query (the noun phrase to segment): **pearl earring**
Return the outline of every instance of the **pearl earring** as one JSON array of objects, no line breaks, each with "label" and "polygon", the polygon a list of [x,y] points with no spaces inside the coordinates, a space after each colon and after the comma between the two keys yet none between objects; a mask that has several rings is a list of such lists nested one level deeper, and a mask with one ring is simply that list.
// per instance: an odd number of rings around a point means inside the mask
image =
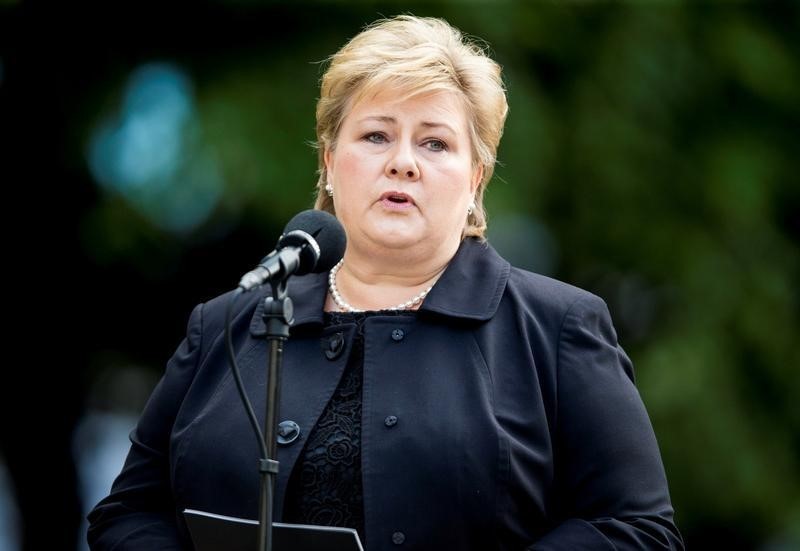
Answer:
[{"label": "pearl earring", "polygon": [[331,183],[330,182],[326,184],[325,189],[329,197],[333,197],[334,193],[333,187]]},{"label": "pearl earring", "polygon": [[472,215],[476,207],[474,201],[472,202],[471,202],[467,209],[467,213],[468,215]]}]

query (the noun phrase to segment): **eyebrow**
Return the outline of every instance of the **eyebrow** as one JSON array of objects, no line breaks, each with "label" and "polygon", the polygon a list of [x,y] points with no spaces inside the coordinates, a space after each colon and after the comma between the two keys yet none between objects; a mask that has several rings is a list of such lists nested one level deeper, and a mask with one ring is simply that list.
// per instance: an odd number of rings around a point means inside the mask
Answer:
[{"label": "eyebrow", "polygon": [[[444,128],[457,135],[457,132],[449,125],[443,122],[438,122],[424,121],[419,124],[426,128]],[[379,116],[368,116],[363,118],[358,122],[362,122],[372,120],[386,123],[397,124],[397,119],[390,116]]]}]

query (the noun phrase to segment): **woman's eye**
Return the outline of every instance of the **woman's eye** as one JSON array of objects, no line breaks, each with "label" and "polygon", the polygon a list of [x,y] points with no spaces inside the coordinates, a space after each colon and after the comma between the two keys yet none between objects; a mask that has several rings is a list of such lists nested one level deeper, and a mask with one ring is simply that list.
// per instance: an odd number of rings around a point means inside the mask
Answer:
[{"label": "woman's eye", "polygon": [[433,139],[426,142],[425,144],[429,150],[434,151],[443,151],[447,150],[447,145],[442,141],[437,139]]},{"label": "woman's eye", "polygon": [[371,143],[378,144],[382,144],[387,141],[385,136],[381,133],[377,132],[367,134],[364,138],[365,140]]}]

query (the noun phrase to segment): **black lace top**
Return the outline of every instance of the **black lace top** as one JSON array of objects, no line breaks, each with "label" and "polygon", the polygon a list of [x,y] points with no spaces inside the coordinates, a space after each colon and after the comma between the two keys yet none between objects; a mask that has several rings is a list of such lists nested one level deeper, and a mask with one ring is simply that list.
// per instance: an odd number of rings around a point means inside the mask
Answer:
[{"label": "black lace top", "polygon": [[288,485],[285,503],[284,518],[286,522],[355,528],[363,542],[364,532],[363,492],[361,473],[361,430],[363,363],[363,326],[366,318],[373,315],[415,315],[408,311],[382,311],[376,312],[342,313],[335,312],[325,313],[325,327],[356,322],[357,328],[350,357],[338,386],[309,436],[292,472]]}]

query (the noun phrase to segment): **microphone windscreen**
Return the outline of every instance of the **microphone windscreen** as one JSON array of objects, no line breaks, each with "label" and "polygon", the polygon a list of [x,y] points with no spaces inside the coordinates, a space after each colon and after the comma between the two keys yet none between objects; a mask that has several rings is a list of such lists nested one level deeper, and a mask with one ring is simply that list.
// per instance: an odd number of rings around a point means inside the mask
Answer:
[{"label": "microphone windscreen", "polygon": [[313,268],[303,266],[296,273],[300,275],[311,272],[319,273],[328,271],[343,257],[346,245],[346,236],[343,226],[332,214],[319,210],[305,210],[294,216],[287,224],[284,230],[284,234],[297,230],[305,232],[314,237],[319,247],[320,256]]}]

